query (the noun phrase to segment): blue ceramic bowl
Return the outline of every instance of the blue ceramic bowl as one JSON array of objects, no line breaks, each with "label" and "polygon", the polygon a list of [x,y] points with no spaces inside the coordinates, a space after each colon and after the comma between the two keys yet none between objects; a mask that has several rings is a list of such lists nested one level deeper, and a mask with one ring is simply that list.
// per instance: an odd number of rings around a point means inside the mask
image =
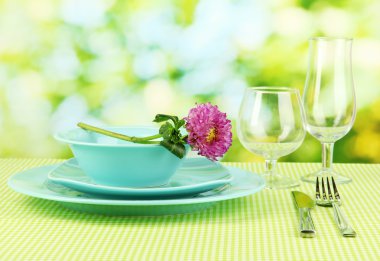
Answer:
[{"label": "blue ceramic bowl", "polygon": [[[56,134],[55,138],[62,142],[68,143],[79,165],[86,174],[97,184],[124,187],[148,187],[161,186],[167,183],[174,174],[183,161],[177,157],[160,145],[140,144],[133,143],[76,128],[68,131]],[[105,128],[111,131],[131,136],[143,137],[158,134],[158,128],[150,127],[122,127],[118,128]]]}]

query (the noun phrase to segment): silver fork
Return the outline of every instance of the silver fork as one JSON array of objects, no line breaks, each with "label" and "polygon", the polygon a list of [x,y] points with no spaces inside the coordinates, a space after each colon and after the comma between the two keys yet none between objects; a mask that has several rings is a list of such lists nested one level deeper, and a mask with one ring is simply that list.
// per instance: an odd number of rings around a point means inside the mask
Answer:
[{"label": "silver fork", "polygon": [[[343,236],[348,237],[355,237],[356,233],[348,221],[346,216],[340,207],[341,201],[339,193],[333,177],[331,177],[332,186],[334,191],[334,197],[331,189],[329,180],[328,176],[326,179],[328,199],[326,195],[325,182],[323,176],[321,179],[321,184],[322,190],[319,189],[320,183],[317,177],[316,186],[316,204],[320,206],[329,207],[333,207],[334,213],[334,219],[338,226]],[[322,198],[320,197],[322,193]]]}]

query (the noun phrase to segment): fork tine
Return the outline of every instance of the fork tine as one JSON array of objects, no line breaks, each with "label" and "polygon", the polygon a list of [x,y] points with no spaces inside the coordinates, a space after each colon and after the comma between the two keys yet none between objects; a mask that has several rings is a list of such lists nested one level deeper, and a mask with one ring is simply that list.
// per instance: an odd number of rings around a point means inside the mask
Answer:
[{"label": "fork tine", "polygon": [[328,193],[329,199],[332,200],[334,199],[332,193],[330,186],[329,178],[327,176],[326,180],[327,178],[327,183]]},{"label": "fork tine", "polygon": [[327,200],[326,192],[324,182],[323,176],[321,179],[322,179],[321,186],[322,184],[322,192],[323,200]]},{"label": "fork tine", "polygon": [[334,192],[335,199],[339,201],[340,200],[340,196],[335,182],[333,177],[331,177],[332,181],[332,184]]},{"label": "fork tine", "polygon": [[316,183],[316,200],[319,200],[320,198],[319,182],[319,179],[317,176]]}]

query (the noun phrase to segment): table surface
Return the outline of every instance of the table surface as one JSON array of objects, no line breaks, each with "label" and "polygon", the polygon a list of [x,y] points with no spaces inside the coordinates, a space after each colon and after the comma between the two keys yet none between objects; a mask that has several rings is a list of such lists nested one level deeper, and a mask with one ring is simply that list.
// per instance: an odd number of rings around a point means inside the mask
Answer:
[{"label": "table surface", "polygon": [[[16,173],[30,168],[57,163],[62,160],[48,159],[0,159],[0,260],[60,260],[64,259],[71,260],[204,260],[380,260],[380,220],[378,203],[380,202],[380,164],[335,164],[334,168],[354,180],[350,184],[338,186],[344,202],[343,207],[358,235],[355,239],[342,237],[333,220],[333,210],[329,208],[317,207],[312,213],[317,232],[316,238],[300,238],[298,232],[298,213],[293,204],[290,189],[273,191],[265,190],[250,196],[221,202],[208,210],[191,214],[155,217],[117,217],[86,214],[66,209],[56,202],[29,197],[12,191],[6,184],[9,177]],[[279,163],[278,169],[289,177],[298,178],[319,168],[320,164],[314,163]],[[225,163],[229,165],[256,172],[263,171],[263,164],[255,163]],[[314,185],[302,182],[300,187],[295,189],[314,195]]]}]

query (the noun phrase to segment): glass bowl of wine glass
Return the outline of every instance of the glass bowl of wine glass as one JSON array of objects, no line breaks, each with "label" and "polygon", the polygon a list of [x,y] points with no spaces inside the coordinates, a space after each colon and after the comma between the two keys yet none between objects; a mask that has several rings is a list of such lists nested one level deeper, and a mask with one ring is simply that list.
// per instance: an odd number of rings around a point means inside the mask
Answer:
[{"label": "glass bowl of wine glass", "polygon": [[302,143],[306,133],[304,119],[304,113],[298,89],[283,87],[252,87],[246,89],[240,109],[237,125],[239,140],[246,149],[253,153],[264,157],[265,161],[265,171],[263,175],[266,181],[266,188],[271,189],[279,189],[295,187],[299,185],[298,181],[282,175],[276,171],[276,163],[279,158],[289,154],[297,149]]}]

